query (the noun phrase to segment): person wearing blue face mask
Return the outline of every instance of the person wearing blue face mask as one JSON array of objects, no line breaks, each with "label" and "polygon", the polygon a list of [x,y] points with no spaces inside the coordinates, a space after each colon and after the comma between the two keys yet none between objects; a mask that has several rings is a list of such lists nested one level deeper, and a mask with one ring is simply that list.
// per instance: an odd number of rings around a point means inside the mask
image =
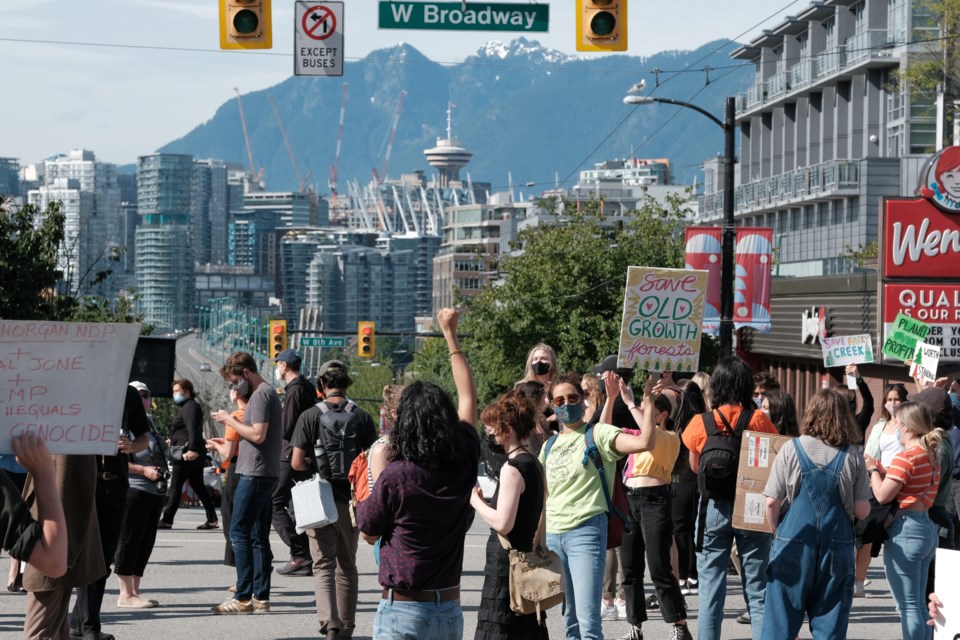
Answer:
[{"label": "person wearing blue face mask", "polygon": [[[564,565],[566,605],[564,612],[567,638],[602,639],[600,606],[602,594],[608,523],[607,504],[600,474],[586,455],[587,449],[585,433],[588,427],[584,420],[584,393],[578,376],[561,376],[551,389],[551,405],[562,430],[546,443],[539,457],[544,466],[548,489],[546,512],[547,546],[559,555]],[[607,481],[611,482],[615,472],[616,461],[626,455],[650,450],[653,438],[651,433],[638,436],[630,435],[609,424],[592,424],[592,435],[601,456]],[[633,401],[632,393],[621,383],[621,395],[635,421],[639,424],[640,409]]]}]

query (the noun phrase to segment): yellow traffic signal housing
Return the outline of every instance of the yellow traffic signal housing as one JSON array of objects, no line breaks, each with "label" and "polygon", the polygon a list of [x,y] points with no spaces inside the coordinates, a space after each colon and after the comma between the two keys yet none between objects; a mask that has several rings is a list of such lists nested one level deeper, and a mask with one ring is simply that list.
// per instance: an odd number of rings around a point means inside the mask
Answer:
[{"label": "yellow traffic signal housing", "polygon": [[577,0],[576,27],[576,50],[581,51],[593,52],[628,51],[627,31],[627,0]]},{"label": "yellow traffic signal housing", "polygon": [[374,357],[375,353],[375,322],[369,321],[359,321],[357,325],[357,353],[359,357],[368,358]]},{"label": "yellow traffic signal housing", "polygon": [[287,348],[288,342],[286,320],[270,320],[269,323],[268,347],[269,359],[273,360],[283,351]]},{"label": "yellow traffic signal housing", "polygon": [[271,0],[219,0],[220,49],[272,49]]}]

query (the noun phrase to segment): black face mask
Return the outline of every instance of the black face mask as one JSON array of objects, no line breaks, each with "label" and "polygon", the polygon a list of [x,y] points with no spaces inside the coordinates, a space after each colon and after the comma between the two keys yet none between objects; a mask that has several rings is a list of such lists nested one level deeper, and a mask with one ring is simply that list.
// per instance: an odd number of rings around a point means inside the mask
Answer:
[{"label": "black face mask", "polygon": [[237,382],[235,388],[237,395],[245,397],[249,397],[251,392],[251,385],[247,377],[240,380],[242,381]]},{"label": "black face mask", "polygon": [[484,441],[487,449],[496,454],[506,454],[505,450],[502,445],[497,443],[494,435],[489,433],[485,433],[485,437]]},{"label": "black face mask", "polygon": [[537,375],[543,375],[547,374],[551,370],[551,366],[549,362],[540,361],[532,363],[532,368],[533,372]]}]

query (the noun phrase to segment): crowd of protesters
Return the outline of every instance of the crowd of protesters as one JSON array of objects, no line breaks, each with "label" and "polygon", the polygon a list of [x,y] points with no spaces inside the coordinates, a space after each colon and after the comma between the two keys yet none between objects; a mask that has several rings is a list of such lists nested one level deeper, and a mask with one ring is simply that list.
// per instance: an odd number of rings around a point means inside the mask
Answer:
[{"label": "crowd of protesters", "polygon": [[[29,475],[24,488],[13,460],[6,458],[0,478],[0,543],[13,557],[9,589],[27,591],[24,637],[112,640],[100,627],[99,612],[111,563],[115,565],[121,608],[151,609],[160,604],[139,591],[159,529],[172,528],[184,482],[191,484],[207,511],[202,530],[221,526],[200,475],[207,450],[218,454],[225,477],[221,515],[226,543],[223,563],[237,568],[231,597],[211,610],[220,615],[271,611],[272,553],[269,540],[271,524],[291,553],[279,574],[313,576],[319,633],[329,640],[353,637],[359,596],[356,561],[360,539],[374,546],[382,590],[373,623],[374,638],[447,639],[465,636],[460,593],[465,536],[476,516],[490,528],[477,626],[466,634],[480,639],[547,638],[546,616],[562,616],[566,638],[602,639],[604,620],[627,620],[626,640],[642,640],[649,610],[658,609],[670,639],[718,640],[727,612],[728,569],[736,567],[747,611],[740,617],[755,640],[796,639],[806,619],[814,638],[844,639],[855,598],[864,596],[870,560],[880,554],[906,639],[931,638],[929,619],[940,603],[932,593],[935,549],[957,547],[960,382],[887,386],[876,425],[871,390],[854,365],[845,370],[857,388],[825,388],[811,397],[802,413],[771,372],[753,372],[741,358],[725,358],[710,372],[679,380],[668,371],[637,375],[611,356],[587,372],[563,372],[556,351],[544,342],[531,347],[516,385],[480,411],[471,367],[457,336],[458,313],[446,308],[437,316],[449,353],[456,397],[425,380],[385,387],[378,425],[347,396],[352,380],[346,364],[332,359],[320,367],[315,386],[301,374],[301,355],[291,348],[276,357],[273,380],[264,379],[250,353],[231,353],[221,369],[234,405],[210,413],[224,429],[223,436],[203,439],[202,417],[189,379],[173,382],[178,411],[171,440],[161,439],[150,416],[151,392],[142,382],[130,383],[117,456],[50,456],[32,435],[13,440],[16,460]],[[744,430],[785,436],[763,491],[769,533],[734,526],[737,455]],[[543,546],[556,553],[563,568],[564,607],[521,614],[511,607],[510,567],[514,552],[528,553]],[[294,483],[317,474],[330,482],[338,518],[331,525],[296,531],[290,495]],[[497,483],[491,500],[476,485],[480,460]],[[67,611],[73,590],[78,593],[72,614]],[[698,596],[697,609],[688,609],[689,596]]]}]

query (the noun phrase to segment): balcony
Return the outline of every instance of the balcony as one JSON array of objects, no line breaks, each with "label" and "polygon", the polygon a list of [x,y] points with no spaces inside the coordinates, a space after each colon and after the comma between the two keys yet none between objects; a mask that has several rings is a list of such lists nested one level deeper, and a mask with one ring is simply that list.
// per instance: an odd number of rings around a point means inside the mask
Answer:
[{"label": "balcony", "polygon": [[885,50],[889,40],[886,29],[861,31],[846,40],[845,48],[846,66],[850,66],[856,63],[875,57],[889,57],[889,52]]},{"label": "balcony", "polygon": [[816,78],[820,79],[838,72],[844,64],[844,46],[836,46],[822,52],[816,59]]},{"label": "balcony", "polygon": [[787,71],[782,71],[775,74],[769,78],[766,84],[767,92],[766,100],[772,100],[786,94],[789,87],[788,82]]},{"label": "balcony", "polygon": [[[859,190],[859,160],[835,160],[808,167],[799,169],[776,176],[751,181],[736,188],[736,213],[746,213],[797,203],[803,201],[812,202],[832,196],[854,194]],[[708,194],[699,197],[700,217],[709,220],[722,215],[723,191]]]},{"label": "balcony", "polygon": [[799,89],[807,86],[812,82],[813,76],[813,59],[805,57],[797,64],[792,67],[789,72],[790,77],[789,82],[791,89]]},{"label": "balcony", "polygon": [[765,87],[765,83],[759,83],[749,88],[747,91],[737,93],[737,111],[746,111],[754,108],[762,104],[764,100]]}]

